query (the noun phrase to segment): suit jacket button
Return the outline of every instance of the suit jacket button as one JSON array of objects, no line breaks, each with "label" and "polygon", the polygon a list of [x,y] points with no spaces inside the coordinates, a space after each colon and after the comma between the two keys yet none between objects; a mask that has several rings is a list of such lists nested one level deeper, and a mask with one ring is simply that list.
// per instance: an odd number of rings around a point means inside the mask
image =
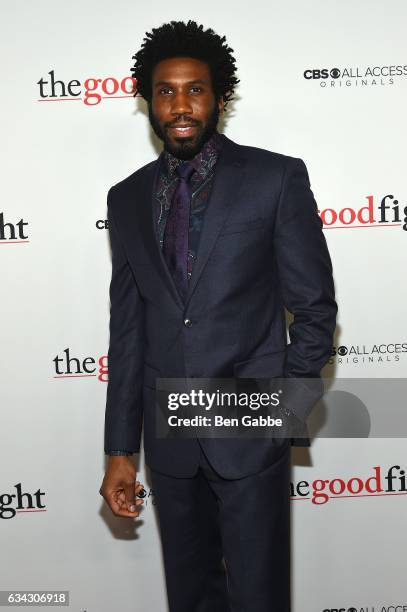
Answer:
[{"label": "suit jacket button", "polygon": [[186,318],[185,320],[184,318],[184,325],[187,327],[191,327],[192,325],[192,321],[190,319]]}]

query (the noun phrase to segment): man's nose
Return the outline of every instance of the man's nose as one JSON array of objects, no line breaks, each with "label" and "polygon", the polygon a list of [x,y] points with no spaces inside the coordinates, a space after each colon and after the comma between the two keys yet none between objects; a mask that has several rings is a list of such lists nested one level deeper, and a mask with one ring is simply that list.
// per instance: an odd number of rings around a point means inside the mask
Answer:
[{"label": "man's nose", "polygon": [[172,102],[171,110],[172,114],[180,115],[186,113],[192,113],[192,107],[188,96],[184,93],[180,92],[174,96]]}]

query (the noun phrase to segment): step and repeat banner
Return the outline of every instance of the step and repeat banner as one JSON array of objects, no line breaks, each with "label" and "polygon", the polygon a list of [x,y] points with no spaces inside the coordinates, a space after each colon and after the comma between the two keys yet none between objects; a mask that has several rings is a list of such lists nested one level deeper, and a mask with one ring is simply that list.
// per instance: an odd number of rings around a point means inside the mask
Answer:
[{"label": "step and repeat banner", "polygon": [[[107,225],[106,197],[108,188],[160,154],[160,144],[151,134],[145,101],[132,97],[131,56],[139,49],[145,32],[173,19],[195,20],[225,36],[236,57],[240,84],[220,129],[235,141],[302,158],[306,163],[333,262],[339,311],[333,354],[322,375],[329,378],[403,378],[407,373],[406,287],[407,193],[405,170],[407,59],[405,36],[407,6],[403,0],[283,2],[221,3],[211,0],[198,6],[181,0],[173,7],[163,0],[148,4],[135,0],[68,2],[45,0],[30,2],[3,3],[1,26],[2,177],[0,187],[1,342],[0,527],[1,555],[0,590],[69,590],[69,608],[78,612],[110,612],[117,609],[166,611],[165,587],[154,500],[149,474],[140,455],[140,476],[147,494],[139,522],[113,516],[98,493],[105,469],[103,434],[108,367],[107,359],[111,262]],[[407,457],[404,437],[315,438],[310,448],[292,448],[292,583],[294,612],[345,610],[372,612],[406,612],[407,604],[405,581]]]}]

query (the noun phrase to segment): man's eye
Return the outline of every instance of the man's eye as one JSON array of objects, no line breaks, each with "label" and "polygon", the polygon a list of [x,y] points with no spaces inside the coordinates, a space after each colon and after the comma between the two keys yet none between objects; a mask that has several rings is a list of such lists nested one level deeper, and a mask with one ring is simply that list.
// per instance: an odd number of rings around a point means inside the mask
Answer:
[{"label": "man's eye", "polygon": [[172,90],[168,87],[163,87],[165,88],[160,89],[160,93],[164,93],[165,94],[171,91]]},{"label": "man's eye", "polygon": [[197,86],[193,86],[195,87],[191,87],[191,91],[198,92],[202,91],[201,90],[201,87]]}]

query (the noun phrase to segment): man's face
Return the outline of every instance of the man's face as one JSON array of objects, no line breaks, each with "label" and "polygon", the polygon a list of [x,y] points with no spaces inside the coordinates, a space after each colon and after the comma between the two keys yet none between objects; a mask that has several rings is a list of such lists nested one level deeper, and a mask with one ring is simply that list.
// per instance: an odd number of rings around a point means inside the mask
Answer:
[{"label": "man's face", "polygon": [[180,160],[192,159],[199,151],[215,130],[218,122],[219,113],[223,111],[223,98],[216,102],[213,90],[209,66],[203,61],[187,57],[177,57],[163,60],[156,65],[152,74],[152,99],[149,105],[149,119],[155,133],[164,143],[164,148]]}]

